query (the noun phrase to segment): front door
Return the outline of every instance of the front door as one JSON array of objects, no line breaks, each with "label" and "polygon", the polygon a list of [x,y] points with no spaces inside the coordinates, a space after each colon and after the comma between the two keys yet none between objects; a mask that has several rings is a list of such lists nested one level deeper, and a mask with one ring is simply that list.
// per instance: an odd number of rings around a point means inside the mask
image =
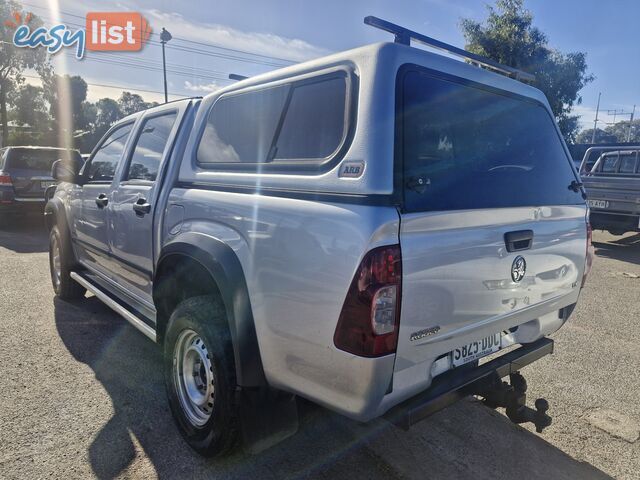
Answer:
[{"label": "front door", "polygon": [[157,198],[163,161],[168,154],[169,146],[176,130],[177,109],[172,109],[145,117],[137,131],[137,137],[132,148],[129,163],[124,165],[120,183],[114,189],[109,207],[110,217],[109,246],[113,256],[113,272],[123,287],[141,299],[151,301],[151,284],[153,265],[153,235],[155,203]]},{"label": "front door", "polygon": [[77,198],[73,203],[79,211],[73,213],[76,249],[80,261],[90,268],[106,275],[109,273],[110,253],[108,242],[108,206],[111,199],[112,184],[117,167],[123,157],[125,146],[133,127],[133,122],[118,127],[111,131],[103,140],[83,169],[83,185],[77,189]]}]

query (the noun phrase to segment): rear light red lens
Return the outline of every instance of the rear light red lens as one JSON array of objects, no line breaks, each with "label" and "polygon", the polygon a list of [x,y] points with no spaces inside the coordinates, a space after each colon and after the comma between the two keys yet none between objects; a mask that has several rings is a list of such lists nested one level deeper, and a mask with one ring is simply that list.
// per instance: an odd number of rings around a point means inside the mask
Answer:
[{"label": "rear light red lens", "polygon": [[0,172],[0,186],[13,186],[12,180],[10,175]]},{"label": "rear light red lens", "polygon": [[586,231],[587,237],[586,250],[586,254],[584,272],[581,285],[581,288],[584,287],[585,283],[590,272],[592,267],[593,259],[595,255],[594,248],[592,244],[592,227],[589,221],[587,221]]},{"label": "rear light red lens", "polygon": [[399,244],[374,249],[367,253],[355,274],[345,300],[334,336],[334,343],[337,348],[359,356],[376,357],[390,354],[396,352],[400,312],[401,288],[401,254]]}]

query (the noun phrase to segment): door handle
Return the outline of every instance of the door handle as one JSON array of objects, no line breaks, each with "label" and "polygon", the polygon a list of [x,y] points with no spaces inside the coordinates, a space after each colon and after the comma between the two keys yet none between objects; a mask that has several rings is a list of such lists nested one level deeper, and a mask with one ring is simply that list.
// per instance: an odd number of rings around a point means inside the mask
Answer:
[{"label": "door handle", "polygon": [[504,238],[506,247],[508,252],[513,252],[527,250],[531,248],[533,241],[534,234],[532,230],[522,230],[518,231],[514,231],[505,233]]},{"label": "door handle", "polygon": [[150,213],[151,209],[151,204],[149,204],[146,200],[146,199],[141,197],[133,204],[133,208],[137,215],[139,216],[143,216],[146,214]]},{"label": "door handle", "polygon": [[95,202],[98,207],[99,208],[103,208],[107,206],[108,202],[108,198],[106,194],[102,193],[95,200]]}]

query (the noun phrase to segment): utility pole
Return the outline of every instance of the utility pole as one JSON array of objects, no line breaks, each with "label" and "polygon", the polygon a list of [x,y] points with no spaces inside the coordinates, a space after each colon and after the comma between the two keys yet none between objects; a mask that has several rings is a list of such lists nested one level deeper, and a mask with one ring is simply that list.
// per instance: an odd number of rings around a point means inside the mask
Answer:
[{"label": "utility pole", "polygon": [[613,121],[611,124],[615,125],[617,115],[629,114],[628,112],[624,112],[624,109],[619,110],[617,109],[609,109],[605,112],[610,116],[613,116]]},{"label": "utility pole", "polygon": [[591,144],[595,144],[596,131],[597,127],[599,108],[601,96],[601,92],[599,92],[597,104],[596,114],[594,122],[594,126],[593,131]]},{"label": "utility pole", "polygon": [[630,120],[627,138],[627,143],[629,143],[631,138],[631,134],[632,130],[634,117],[636,106],[635,104],[633,107],[633,109],[630,118]]},{"label": "utility pole", "polygon": [[165,103],[169,102],[168,101],[167,81],[166,70],[165,46],[166,43],[172,39],[172,36],[163,26],[160,36],[162,48],[163,71],[164,85],[164,91]]}]

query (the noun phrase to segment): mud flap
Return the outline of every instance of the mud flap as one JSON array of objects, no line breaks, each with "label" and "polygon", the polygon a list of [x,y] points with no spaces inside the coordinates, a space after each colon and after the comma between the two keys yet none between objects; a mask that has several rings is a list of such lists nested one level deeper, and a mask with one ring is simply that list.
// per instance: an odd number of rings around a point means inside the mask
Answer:
[{"label": "mud flap", "polygon": [[296,433],[298,429],[298,416],[296,400],[294,395],[267,388],[243,388],[238,390],[243,448],[247,453],[257,454],[277,444]]}]

